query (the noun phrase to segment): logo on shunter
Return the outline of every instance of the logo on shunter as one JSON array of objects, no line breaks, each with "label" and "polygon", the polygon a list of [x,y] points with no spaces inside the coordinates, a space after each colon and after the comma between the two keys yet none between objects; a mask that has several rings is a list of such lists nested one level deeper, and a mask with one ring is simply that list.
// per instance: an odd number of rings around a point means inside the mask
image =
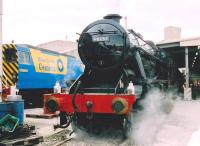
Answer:
[{"label": "logo on shunter", "polygon": [[61,59],[58,59],[57,62],[57,66],[59,71],[62,72],[64,69],[63,63]]}]

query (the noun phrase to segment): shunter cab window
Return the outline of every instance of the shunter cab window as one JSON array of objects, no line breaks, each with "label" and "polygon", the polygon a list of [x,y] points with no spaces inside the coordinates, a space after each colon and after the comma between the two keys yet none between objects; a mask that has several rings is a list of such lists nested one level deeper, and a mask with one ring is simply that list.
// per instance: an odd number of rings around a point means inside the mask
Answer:
[{"label": "shunter cab window", "polygon": [[12,62],[16,62],[17,61],[16,50],[17,49],[6,49],[5,52],[4,57],[5,55],[5,61],[9,63]]},{"label": "shunter cab window", "polygon": [[19,56],[18,54],[19,59],[19,63],[22,64],[30,64],[30,56],[29,52],[19,52]]}]

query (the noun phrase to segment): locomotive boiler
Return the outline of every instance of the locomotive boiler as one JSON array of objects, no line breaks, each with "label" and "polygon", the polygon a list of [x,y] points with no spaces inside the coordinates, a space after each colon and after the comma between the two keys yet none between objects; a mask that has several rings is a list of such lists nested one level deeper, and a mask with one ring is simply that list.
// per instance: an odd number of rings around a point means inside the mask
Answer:
[{"label": "locomotive boiler", "polygon": [[[53,94],[44,96],[46,102],[45,105],[48,110],[52,112],[58,110],[60,111],[60,127],[67,127],[71,122],[74,128],[81,127],[94,129],[103,124],[106,125],[110,124],[122,129],[123,135],[127,136],[131,129],[131,121],[132,111],[136,104],[140,99],[144,98],[145,94],[151,86],[156,86],[162,88],[166,88],[172,85],[180,82],[181,78],[179,72],[173,65],[172,61],[166,55],[166,53],[158,49],[152,41],[144,41],[141,36],[132,30],[125,30],[120,24],[121,15],[111,14],[104,17],[104,19],[93,22],[86,27],[81,34],[78,43],[78,50],[80,58],[85,65],[84,73],[74,82],[70,89],[69,94]],[[135,89],[135,93],[128,92],[129,85],[133,85]]]}]

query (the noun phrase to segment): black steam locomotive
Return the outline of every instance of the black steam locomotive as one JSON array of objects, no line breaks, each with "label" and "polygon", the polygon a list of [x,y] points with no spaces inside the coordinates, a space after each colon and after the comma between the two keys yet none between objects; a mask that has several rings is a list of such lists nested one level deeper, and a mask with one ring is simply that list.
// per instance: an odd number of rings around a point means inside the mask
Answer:
[{"label": "black steam locomotive", "polygon": [[167,87],[176,83],[180,83],[182,79],[180,73],[175,67],[171,59],[167,57],[166,53],[158,49],[154,43],[150,41],[144,41],[140,35],[131,30],[126,31],[119,23],[121,16],[116,14],[106,15],[103,20],[99,20],[91,24],[84,29],[80,37],[78,45],[79,53],[81,59],[85,65],[85,71],[84,73],[71,88],[70,92],[73,93],[76,85],[78,81],[82,81],[82,91],[85,93],[125,93],[128,85],[131,80],[138,90],[142,88],[141,94],[145,93],[148,87],[148,86],[152,86]]},{"label": "black steam locomotive", "polygon": [[[142,37],[132,30],[126,30],[119,24],[121,16],[115,14],[105,16],[103,20],[99,20],[92,23],[85,28],[81,34],[78,43],[78,49],[80,57],[85,66],[84,72],[72,85],[68,94],[57,95],[57,94],[49,96],[45,106],[51,111],[60,110],[60,120],[61,127],[66,127],[72,122],[75,127],[81,127],[79,126],[87,127],[91,126],[96,127],[103,123],[121,126],[125,136],[130,128],[130,118],[132,109],[138,100],[142,99],[151,86],[156,86],[160,88],[167,88],[173,85],[181,85],[183,81],[181,75],[174,66],[172,61],[167,57],[166,53],[157,48],[153,42],[149,41],[144,41]],[[132,82],[135,88],[135,93],[129,94],[127,90],[129,85]]]}]

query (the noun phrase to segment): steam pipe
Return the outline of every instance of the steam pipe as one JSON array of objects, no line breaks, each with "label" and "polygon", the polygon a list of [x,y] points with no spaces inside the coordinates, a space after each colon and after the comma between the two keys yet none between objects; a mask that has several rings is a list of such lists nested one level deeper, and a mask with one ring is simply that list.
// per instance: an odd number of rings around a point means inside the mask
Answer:
[{"label": "steam pipe", "polygon": [[78,108],[75,102],[76,95],[80,87],[81,83],[81,81],[78,81],[77,86],[75,88],[72,99],[72,103],[74,111],[77,111],[78,109]]},{"label": "steam pipe", "polygon": [[58,124],[53,126],[54,128],[54,130],[58,128],[66,128],[71,124],[73,117],[74,116],[70,116],[70,117],[69,121],[65,124],[64,125]]},{"label": "steam pipe", "polygon": [[[76,95],[80,87],[81,83],[81,81],[78,81],[77,86],[75,87],[72,99],[72,105],[75,112],[78,111],[78,108],[75,102]],[[67,128],[71,123],[74,116],[75,115],[71,116],[70,117],[70,118],[67,123],[63,125],[59,124],[58,125],[54,125],[54,129],[61,128]]]}]

